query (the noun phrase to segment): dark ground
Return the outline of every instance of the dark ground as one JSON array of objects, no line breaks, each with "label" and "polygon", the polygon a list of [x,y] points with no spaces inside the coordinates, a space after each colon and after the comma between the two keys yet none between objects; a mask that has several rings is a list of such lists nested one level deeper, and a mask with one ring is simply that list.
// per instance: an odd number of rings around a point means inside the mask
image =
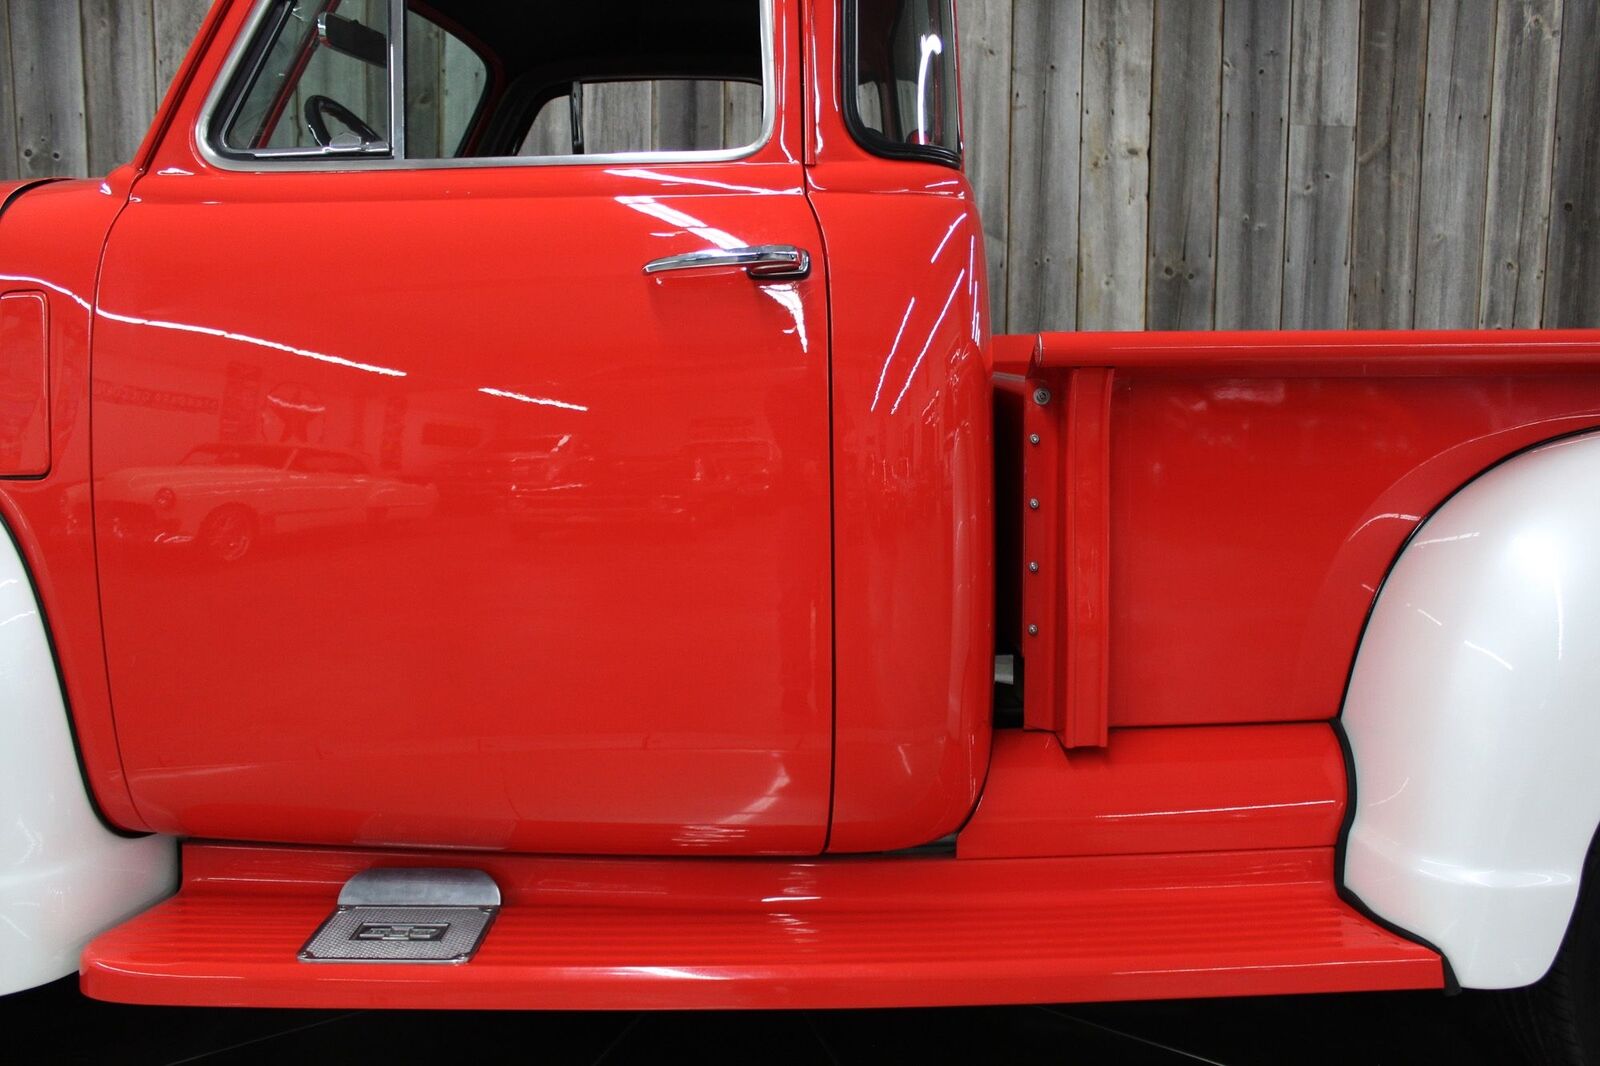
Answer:
[{"label": "dark ground", "polygon": [[1365,1066],[1447,1062],[1454,1066],[1502,1065],[1516,1061],[1494,1032],[1492,1006],[1479,997],[1415,993],[1042,1008],[731,1014],[481,1014],[204,1010],[111,1006],[85,1000],[72,980],[0,1001],[0,1026],[13,1046],[29,1048],[17,1063],[207,1064],[456,1063],[620,1064],[693,1062],[699,1064],[1050,1063],[1056,1066],[1163,1066],[1210,1062],[1224,1066]]}]

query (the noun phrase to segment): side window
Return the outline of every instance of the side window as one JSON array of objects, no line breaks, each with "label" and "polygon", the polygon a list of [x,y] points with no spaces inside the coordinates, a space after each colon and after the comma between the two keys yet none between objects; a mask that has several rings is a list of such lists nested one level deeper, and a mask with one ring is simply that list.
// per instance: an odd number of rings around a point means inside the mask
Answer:
[{"label": "side window", "polygon": [[527,157],[602,155],[629,152],[718,152],[757,146],[761,139],[764,114],[764,91],[760,83],[698,79],[577,83],[567,93],[549,100],[538,112],[518,154]]},{"label": "side window", "polygon": [[692,4],[628,3],[621,25],[617,5],[550,3],[488,4],[478,0],[256,0],[253,34],[227,74],[225,91],[208,105],[202,131],[208,155],[220,165],[333,167],[344,169],[463,159],[581,161],[583,157],[640,153],[703,154],[754,151],[772,127],[773,0],[697,0]]},{"label": "side window", "polygon": [[926,158],[958,165],[961,151],[959,95],[952,0],[848,0],[845,40],[846,118],[858,142],[873,152],[891,157]]},{"label": "side window", "polygon": [[277,4],[267,21],[271,35],[255,56],[253,77],[237,98],[221,135],[222,147],[230,153],[266,156],[331,150],[382,154],[390,150],[389,0],[304,0]]}]

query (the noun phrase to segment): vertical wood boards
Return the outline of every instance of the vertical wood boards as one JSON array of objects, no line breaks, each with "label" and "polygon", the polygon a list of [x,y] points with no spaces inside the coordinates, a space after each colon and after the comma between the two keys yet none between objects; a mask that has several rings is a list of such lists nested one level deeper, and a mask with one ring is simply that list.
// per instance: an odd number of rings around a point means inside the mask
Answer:
[{"label": "vertical wood boards", "polygon": [[10,6],[11,65],[16,101],[16,131],[19,177],[28,178],[84,174],[88,168],[81,19],[78,3],[13,2]]},{"label": "vertical wood boards", "polygon": [[604,83],[585,86],[584,113],[585,139],[589,153],[648,151],[652,147],[653,100],[652,83],[646,82],[630,83]]},{"label": "vertical wood boards", "polygon": [[155,18],[150,0],[82,0],[83,40],[82,44],[86,103],[87,165],[89,173],[104,174],[133,158],[158,104],[155,67]]},{"label": "vertical wood boards", "polygon": [[687,80],[659,82],[654,93],[653,146],[658,150],[672,151],[697,150],[714,150],[723,148],[725,119],[723,86],[719,82]]},{"label": "vertical wood boards", "polygon": [[1278,0],[1228,0],[1224,11],[1223,98],[1221,158],[1225,161],[1219,178],[1216,326],[1221,329],[1274,329],[1281,323],[1284,248],[1292,5]]},{"label": "vertical wood boards", "polygon": [[[1550,171],[1553,145],[1562,0],[1501,0],[1494,68],[1494,101],[1491,114],[1487,206],[1478,317],[1478,325],[1495,328],[1538,326],[1542,317],[1545,260],[1551,188]],[[1593,0],[1572,0],[1577,5]]]},{"label": "vertical wood boards", "polygon": [[984,227],[992,312],[998,333],[1003,330],[1008,280],[1007,260],[1009,236],[1011,80],[1012,76],[1013,0],[957,0],[963,86],[963,135],[967,174],[972,184]]},{"label": "vertical wood boards", "polygon": [[16,109],[13,88],[13,73],[14,65],[10,45],[9,16],[9,0],[0,0],[0,181],[13,180],[18,176],[18,149],[16,141]]},{"label": "vertical wood boards", "polygon": [[210,9],[212,0],[154,0],[155,57],[158,100],[167,92],[193,41],[205,16]]},{"label": "vertical wood boards", "polygon": [[442,48],[442,72],[440,78],[442,86],[440,147],[442,156],[453,157],[470,130],[487,88],[487,70],[477,54],[453,35],[445,34]]},{"label": "vertical wood boards", "polygon": [[1158,0],[1155,12],[1154,78],[1150,168],[1149,239],[1146,329],[1211,329],[1214,320],[1222,59],[1222,0]]},{"label": "vertical wood boards", "polygon": [[573,148],[570,98],[562,95],[541,109],[523,143],[520,154],[528,156],[562,156],[570,154]]},{"label": "vertical wood boards", "polygon": [[[997,331],[1087,328],[1600,326],[1600,6],[1593,0],[960,0],[967,169],[984,220]],[[0,178],[102,173],[132,157],[211,0],[0,0]],[[741,146],[756,141],[762,125],[759,86],[701,83],[591,87],[586,108],[590,150]],[[448,155],[476,108],[483,81],[475,66],[422,33],[413,38],[411,148],[416,155]],[[547,155],[570,151],[565,109],[557,105],[538,124],[527,149]],[[381,71],[339,87],[357,113],[381,120]],[[386,0],[345,0],[373,20]]]},{"label": "vertical wood boards", "polygon": [[1349,311],[1350,246],[1355,172],[1355,136],[1357,93],[1358,0],[1300,0],[1295,4],[1289,135],[1282,325],[1286,329],[1345,328]]},{"label": "vertical wood boards", "polygon": [[1428,14],[1427,0],[1364,0],[1362,11],[1357,122],[1354,227],[1351,259],[1350,326],[1359,329],[1403,329],[1412,327],[1415,285]]},{"label": "vertical wood boards", "polygon": [[1078,305],[1080,328],[1092,331],[1143,328],[1149,187],[1150,113],[1153,34],[1153,0],[1086,0],[1080,174],[1080,259]]},{"label": "vertical wood boards", "polygon": [[1553,328],[1600,327],[1600,4],[1568,2],[1563,10],[1562,49],[1544,302],[1543,325]]},{"label": "vertical wood boards", "polygon": [[440,157],[443,149],[444,58],[442,32],[423,22],[409,19],[406,46],[407,88],[406,113],[406,150],[409,155],[419,158]]},{"label": "vertical wood boards", "polygon": [[1413,319],[1417,328],[1461,328],[1476,325],[1487,184],[1487,159],[1495,29],[1495,5],[1484,0],[1431,0],[1419,210],[1418,266]]},{"label": "vertical wood boards", "polygon": [[1083,0],[1016,0],[1013,25],[1013,66],[1010,90],[1009,186],[1004,327],[1013,333],[1076,327],[1077,299]]},{"label": "vertical wood boards", "polygon": [[760,139],[764,124],[764,92],[762,86],[743,83],[729,83],[724,86],[724,137],[728,147],[744,147],[753,145]]}]

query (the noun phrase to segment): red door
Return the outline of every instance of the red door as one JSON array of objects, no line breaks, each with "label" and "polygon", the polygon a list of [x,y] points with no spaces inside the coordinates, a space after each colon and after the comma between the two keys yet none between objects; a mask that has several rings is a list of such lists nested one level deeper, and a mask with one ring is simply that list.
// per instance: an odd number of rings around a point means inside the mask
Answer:
[{"label": "red door", "polygon": [[[121,751],[139,810],[158,831],[222,838],[599,853],[807,853],[823,848],[831,779],[828,347],[822,270],[803,280],[763,279],[732,267],[646,275],[645,264],[685,252],[772,244],[822,252],[795,155],[796,93],[779,91],[777,132],[756,157],[735,163],[521,166],[314,173],[219,171],[175,135],[116,226],[106,256],[94,344],[95,497],[109,667]],[[295,466],[305,448],[321,457],[313,476]]]}]

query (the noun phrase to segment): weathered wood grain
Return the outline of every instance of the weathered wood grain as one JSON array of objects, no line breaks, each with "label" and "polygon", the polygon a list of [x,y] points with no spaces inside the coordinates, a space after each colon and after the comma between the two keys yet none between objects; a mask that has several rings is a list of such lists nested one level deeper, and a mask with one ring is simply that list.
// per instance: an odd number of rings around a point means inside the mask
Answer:
[{"label": "weathered wood grain", "polygon": [[1223,96],[1221,158],[1226,161],[1220,173],[1215,326],[1222,329],[1277,328],[1281,321],[1284,250],[1292,6],[1279,0],[1228,0],[1224,12]]},{"label": "weathered wood grain", "polygon": [[727,147],[747,147],[755,144],[761,137],[764,125],[764,90],[760,85],[742,83],[729,83],[724,86],[724,113],[723,136]]},{"label": "weathered wood grain", "polygon": [[211,8],[212,0],[154,0],[155,34],[155,60],[158,97],[167,92],[192,43],[205,16]]},{"label": "weathered wood grain", "polygon": [[1428,0],[1365,0],[1362,10],[1356,148],[1356,186],[1351,260],[1350,325],[1358,329],[1404,329],[1412,326],[1417,258],[1418,217],[1428,18]]},{"label": "weathered wood grain", "polygon": [[470,130],[487,88],[487,69],[475,52],[453,35],[446,35],[443,46],[441,79],[442,89],[440,146],[443,156],[454,156]]},{"label": "weathered wood grain", "polygon": [[1417,328],[1467,328],[1477,323],[1487,181],[1487,159],[1495,30],[1494,5],[1480,0],[1431,0],[1419,209],[1418,265],[1413,318]]},{"label": "weathered wood grain", "polygon": [[1008,274],[1010,155],[1010,91],[1012,72],[1013,0],[957,0],[963,80],[964,141],[967,173],[973,185],[986,236],[985,248],[989,271],[991,306],[998,330],[1004,326]]},{"label": "weathered wood grain", "polygon": [[1551,328],[1600,327],[1600,3],[1568,2],[1563,11],[1561,68],[1552,183],[1552,199],[1542,324]]},{"label": "weathered wood grain", "polygon": [[88,169],[81,20],[78,3],[13,2],[10,6],[11,58],[16,100],[19,173],[22,178],[86,174]]},{"label": "weathered wood grain", "polygon": [[406,153],[412,158],[438,158],[441,153],[442,139],[444,83],[443,78],[443,33],[431,25],[413,22],[408,29],[406,45],[407,89],[406,114]]},{"label": "weathered wood grain", "polygon": [[1078,237],[1083,21],[1083,0],[1016,0],[1011,97],[1010,179],[1005,328],[1012,333],[1075,329],[1077,318]]},{"label": "weathered wood grain", "polygon": [[10,48],[9,15],[10,0],[0,0],[0,181],[15,180],[19,173],[16,137],[16,109],[13,88],[13,64]]},{"label": "weathered wood grain", "polygon": [[723,86],[719,82],[683,80],[659,83],[654,94],[653,148],[665,151],[710,150],[723,148],[725,116]]},{"label": "weathered wood grain", "polygon": [[1110,330],[1143,328],[1148,218],[1151,81],[1153,36],[1153,0],[1087,0],[1085,14],[1082,149],[1080,164],[1080,262],[1078,304],[1080,328]]},{"label": "weathered wood grain", "polygon": [[1491,120],[1487,206],[1478,321],[1484,327],[1537,327],[1542,317],[1551,189],[1550,172],[1554,135],[1562,0],[1502,0],[1498,25]]},{"label": "weathered wood grain", "polygon": [[[968,169],[985,222],[998,330],[1190,327],[1600,325],[1600,3],[1581,0],[961,0]],[[210,0],[0,0],[0,177],[101,173],[129,158],[210,5]],[[590,150],[736,146],[755,141],[762,125],[759,86],[593,86],[586,107]],[[482,91],[470,69],[413,41],[412,154],[447,155]],[[374,68],[338,88],[358,112],[382,120],[383,75]],[[529,151],[570,151],[565,109],[554,107],[529,138]],[[386,0],[344,0],[373,19]]]},{"label": "weathered wood grain", "polygon": [[584,96],[584,122],[587,151],[592,154],[650,150],[652,143],[653,95],[651,82],[601,83],[586,86]]},{"label": "weathered wood grain", "polygon": [[1222,59],[1222,0],[1158,0],[1155,12],[1154,76],[1151,150],[1149,255],[1146,329],[1210,329],[1214,320]]},{"label": "weathered wood grain", "polygon": [[157,104],[154,59],[154,14],[150,0],[82,0],[83,48],[86,102],[88,167],[91,174],[103,174],[133,158]]},{"label": "weathered wood grain", "polygon": [[521,156],[562,156],[572,154],[572,137],[571,108],[569,98],[563,95],[545,106],[536,117],[520,151]]},{"label": "weathered wood grain", "polygon": [[1358,0],[1302,0],[1296,4],[1292,66],[1282,324],[1285,329],[1344,328],[1349,318],[1350,247],[1355,173],[1359,8]]}]

